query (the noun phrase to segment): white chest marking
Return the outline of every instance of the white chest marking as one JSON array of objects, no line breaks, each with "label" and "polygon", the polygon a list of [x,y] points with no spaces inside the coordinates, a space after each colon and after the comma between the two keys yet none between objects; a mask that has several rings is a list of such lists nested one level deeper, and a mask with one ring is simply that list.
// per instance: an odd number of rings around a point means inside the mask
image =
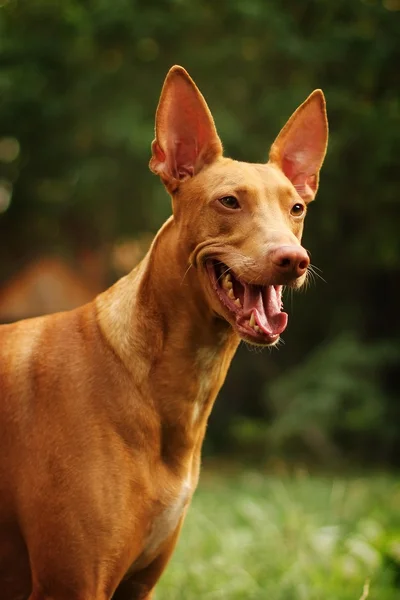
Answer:
[{"label": "white chest marking", "polygon": [[179,495],[167,506],[157,516],[153,521],[149,535],[145,543],[143,554],[147,556],[155,555],[160,546],[172,535],[176,528],[183,513],[185,507],[190,498],[191,490],[191,484],[189,478],[184,481]]},{"label": "white chest marking", "polygon": [[210,380],[210,370],[214,365],[217,358],[217,352],[214,351],[207,348],[200,348],[197,354],[198,367],[200,371],[198,392],[193,404],[192,423],[195,424],[200,417],[203,411],[202,410],[209,395],[211,383]]}]

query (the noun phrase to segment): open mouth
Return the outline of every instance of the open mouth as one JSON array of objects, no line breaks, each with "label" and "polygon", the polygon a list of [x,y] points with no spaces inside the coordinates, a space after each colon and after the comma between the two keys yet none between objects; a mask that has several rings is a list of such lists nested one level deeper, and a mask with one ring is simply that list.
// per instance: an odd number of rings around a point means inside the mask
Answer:
[{"label": "open mouth", "polygon": [[248,341],[259,344],[268,345],[276,343],[287,325],[288,315],[282,311],[282,285],[258,285],[250,284],[238,279],[227,266],[222,263],[212,260],[207,260],[206,266],[214,290],[225,309],[229,311],[231,318],[235,319],[236,327],[240,336]]}]

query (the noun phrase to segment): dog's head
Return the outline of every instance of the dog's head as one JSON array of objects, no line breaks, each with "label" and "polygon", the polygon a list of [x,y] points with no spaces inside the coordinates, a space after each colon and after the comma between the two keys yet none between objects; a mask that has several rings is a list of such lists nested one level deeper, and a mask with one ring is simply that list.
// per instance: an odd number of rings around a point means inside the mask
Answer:
[{"label": "dog's head", "polygon": [[179,230],[179,240],[186,252],[190,262],[197,270],[207,300],[213,311],[228,321],[242,338],[249,342],[265,345],[276,344],[287,323],[287,314],[282,311],[282,286],[300,287],[305,282],[310,258],[300,242],[308,203],[314,199],[318,187],[319,173],[326,151],[328,130],[323,91],[315,90],[290,118],[271,147],[268,164],[254,164],[236,161],[223,157],[222,145],[206,102],[190,77],[182,67],[174,66],[168,74],[161,95],[156,117],[156,136],[152,146],[151,170],[159,175],[172,196],[174,219]]}]

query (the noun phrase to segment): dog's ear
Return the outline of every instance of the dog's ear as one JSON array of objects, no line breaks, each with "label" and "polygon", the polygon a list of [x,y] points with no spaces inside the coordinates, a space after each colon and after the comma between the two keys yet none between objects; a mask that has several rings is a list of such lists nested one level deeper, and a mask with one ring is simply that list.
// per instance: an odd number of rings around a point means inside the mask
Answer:
[{"label": "dog's ear", "polygon": [[150,161],[150,170],[159,175],[169,190],[173,191],[178,187],[179,182],[191,177],[200,171],[203,166],[209,163],[222,154],[222,144],[217,134],[212,116],[204,98],[186,71],[181,66],[175,66],[170,69],[165,80],[156,114],[155,139],[152,144],[152,157]]},{"label": "dog's ear", "polygon": [[307,202],[313,200],[318,189],[319,173],[326,153],[328,136],[328,125],[326,111],[325,99],[321,90],[315,90],[293,114],[281,131],[272,146],[270,151],[269,160],[278,166],[292,183],[301,197]]}]

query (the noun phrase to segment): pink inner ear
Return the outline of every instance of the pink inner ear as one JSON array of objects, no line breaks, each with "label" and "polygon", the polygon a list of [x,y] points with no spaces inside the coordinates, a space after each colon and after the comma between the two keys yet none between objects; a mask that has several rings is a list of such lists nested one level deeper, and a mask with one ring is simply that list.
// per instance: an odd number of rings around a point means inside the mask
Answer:
[{"label": "pink inner ear", "polygon": [[[170,142],[171,148],[169,155],[168,161],[170,165],[171,171],[176,179],[183,180],[194,175],[196,162],[198,157],[198,150],[197,143],[195,138],[191,140],[185,137],[184,132],[179,138],[179,133],[177,132],[175,139]],[[171,129],[173,130],[173,125]]]},{"label": "pink inner ear", "polygon": [[165,121],[163,145],[166,149],[170,172],[177,179],[181,180],[194,175],[196,164],[202,151],[210,141],[214,129],[213,124],[210,125],[210,118],[203,106],[198,91],[189,86],[187,81],[182,78],[178,78],[171,93],[168,104],[168,108]]},{"label": "pink inner ear", "polygon": [[277,138],[271,150],[271,159],[278,163],[284,173],[296,188],[300,196],[309,201],[314,197],[317,190],[319,172],[325,155],[327,138],[327,125],[323,105],[323,97],[321,92],[314,92],[292,116]]},{"label": "pink inner ear", "polygon": [[320,145],[310,138],[307,140],[303,140],[299,137],[294,140],[300,144],[298,146],[290,143],[285,146],[283,155],[281,161],[281,166],[282,170],[286,176],[292,183],[301,197],[306,200],[312,199],[316,192],[318,184],[318,174],[321,163],[321,156]]},{"label": "pink inner ear", "polygon": [[153,145],[153,155],[150,165],[152,170],[163,176],[164,180],[170,180],[181,181],[190,177],[199,171],[204,164],[222,152],[222,147],[216,132],[213,120],[203,97],[187,74],[179,68],[171,71],[165,83],[157,113],[156,128],[156,139]]},{"label": "pink inner ear", "polygon": [[152,145],[152,152],[154,159],[162,163],[165,159],[165,155],[164,153],[161,149],[157,141],[155,139]]},{"label": "pink inner ear", "polygon": [[314,198],[318,185],[318,174],[316,173],[309,175],[305,172],[298,171],[298,165],[287,158],[284,157],[282,161],[282,169],[286,176],[292,183],[299,195],[306,201],[312,200]]}]

